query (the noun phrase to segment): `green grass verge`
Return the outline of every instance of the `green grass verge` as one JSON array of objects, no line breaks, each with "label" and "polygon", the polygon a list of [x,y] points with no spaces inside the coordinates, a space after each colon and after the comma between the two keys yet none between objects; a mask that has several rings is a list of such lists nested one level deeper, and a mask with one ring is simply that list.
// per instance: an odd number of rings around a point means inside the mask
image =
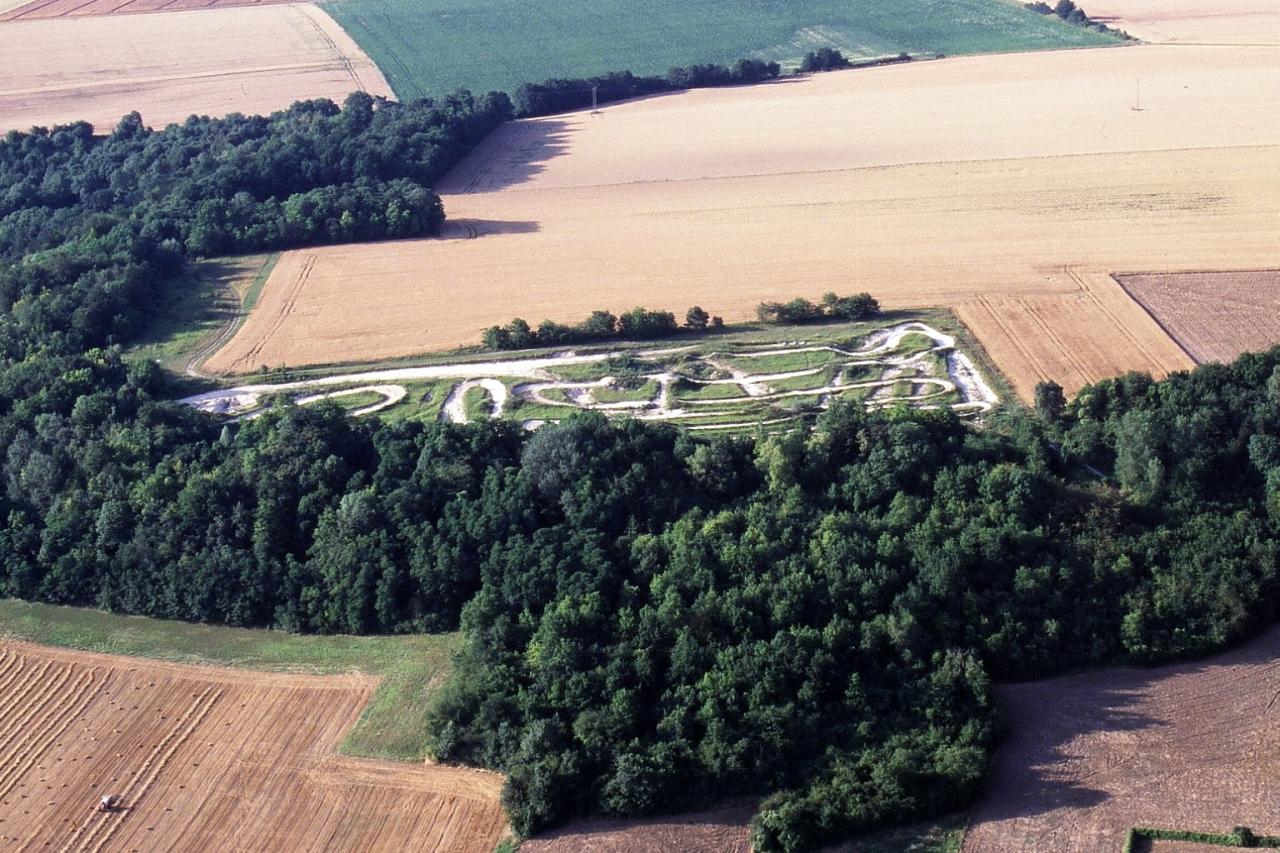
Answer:
[{"label": "green grass verge", "polygon": [[[753,374],[769,374],[790,372],[825,366],[844,357],[825,349],[811,352],[799,352],[762,356],[752,356],[741,353],[727,352],[716,360]],[[804,333],[801,326],[796,332]]]},{"label": "green grass verge", "polygon": [[461,640],[461,634],[368,637],[297,635],[274,631],[211,626],[112,614],[95,610],[0,599],[0,635],[36,643],[110,654],[136,656],[189,664],[226,666],[253,670],[326,674],[360,672],[383,677],[383,682],[338,751],[352,756],[417,761],[425,756],[426,717],[437,687],[448,673],[450,661]]},{"label": "green grass verge", "polygon": [[1123,849],[1123,853],[1143,853],[1151,847],[1149,842],[1159,840],[1190,842],[1208,846],[1255,849],[1280,849],[1280,837],[1257,835],[1248,827],[1241,826],[1233,829],[1231,833],[1210,833],[1195,831],[1136,827],[1129,829]]},{"label": "green grass verge", "polygon": [[642,383],[637,387],[632,388],[622,387],[601,387],[592,390],[592,397],[598,403],[608,403],[646,401],[654,399],[657,395],[660,387],[656,381],[650,380]]},{"label": "green grass verge", "polygon": [[740,397],[745,396],[746,392],[741,385],[731,383],[713,384],[701,384],[684,381],[678,381],[672,385],[673,399],[677,401],[712,400]]},{"label": "green grass verge", "polygon": [[1115,44],[1118,40],[1026,10],[1006,0],[702,0],[548,0],[538,3],[503,0],[332,0],[323,6],[373,59],[401,98],[441,95],[456,89],[513,91],[521,84],[556,77],[583,77],[626,68],[638,74],[666,72],[672,66],[704,62],[728,63],[748,55],[794,67],[806,52],[825,46],[835,47],[854,59],[890,56],[905,52],[915,55],[988,53]]},{"label": "green grass verge", "polygon": [[183,376],[231,336],[254,306],[280,255],[272,254],[198,261],[188,273],[164,283],[157,297],[150,305],[143,330],[129,352],[131,356],[157,361],[165,370],[176,376]]}]

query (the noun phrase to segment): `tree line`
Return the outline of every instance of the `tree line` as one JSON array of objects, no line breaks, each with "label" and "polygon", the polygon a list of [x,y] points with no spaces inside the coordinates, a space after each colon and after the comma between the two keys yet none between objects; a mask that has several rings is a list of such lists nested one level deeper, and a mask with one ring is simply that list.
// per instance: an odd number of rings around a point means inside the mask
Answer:
[{"label": "tree line", "polygon": [[553,78],[540,83],[527,83],[520,86],[515,93],[514,100],[517,116],[534,117],[580,109],[596,103],[605,103],[653,94],[690,89],[757,83],[778,77],[782,70],[777,62],[743,58],[729,66],[711,63],[672,68],[664,75],[637,76],[630,71],[618,71],[586,78]]},{"label": "tree line", "polygon": [[768,301],[760,303],[757,309],[757,317],[761,322],[775,324],[801,324],[833,320],[858,321],[871,319],[880,314],[880,303],[868,293],[864,292],[849,296],[841,296],[829,291],[818,304],[802,297],[797,297],[784,303]]},{"label": "tree line", "polygon": [[[504,326],[491,326],[482,333],[482,343],[486,348],[494,350],[516,350],[536,347],[580,343],[590,343],[611,340],[652,340],[674,335],[681,330],[674,313],[637,307],[619,316],[605,310],[594,311],[582,322],[570,325],[544,319],[535,330],[526,320],[517,317]],[[684,328],[697,331],[723,328],[723,318],[710,315],[699,306],[692,306],[686,314]]]},{"label": "tree line", "polygon": [[1095,30],[1102,33],[1111,33],[1126,39],[1131,38],[1127,33],[1110,28],[1104,23],[1093,19],[1072,0],[1059,0],[1052,6],[1042,0],[1037,0],[1023,4],[1026,9],[1044,15],[1053,15],[1070,24]]}]

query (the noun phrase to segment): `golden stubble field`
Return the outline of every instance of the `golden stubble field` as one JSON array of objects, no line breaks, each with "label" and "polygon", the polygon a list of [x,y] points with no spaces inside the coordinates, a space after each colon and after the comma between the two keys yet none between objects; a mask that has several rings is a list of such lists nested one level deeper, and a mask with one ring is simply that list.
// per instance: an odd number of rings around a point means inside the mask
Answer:
[{"label": "golden stubble field", "polygon": [[1151,43],[1241,45],[1280,45],[1280,12],[1270,0],[1089,0],[1081,4],[1090,16]]},{"label": "golden stubble field", "polygon": [[325,97],[340,101],[357,88],[389,98],[392,91],[380,71],[334,21],[316,6],[300,4],[0,22],[0,132],[88,119],[99,132],[109,132],[122,115],[137,109],[146,123],[159,128],[193,114],[268,113],[302,99]]},{"label": "golden stubble field", "polygon": [[[941,305],[955,308],[1024,397],[1044,377],[1069,388],[1132,368],[1160,375],[1192,362],[1107,274],[1112,270],[1254,269],[1280,265],[1280,123],[1272,121],[1267,101],[1280,86],[1280,53],[1267,49],[1146,47],[971,58],[834,74],[753,87],[690,92],[507,126],[445,179],[450,239],[304,250],[284,255],[244,328],[208,363],[211,371],[246,372],[260,367],[372,360],[476,343],[483,327],[512,318],[577,320],[598,307],[622,311],[637,304],[680,312],[695,303],[730,320],[748,318],[761,300],[870,290],[889,308]],[[1138,78],[1142,78],[1143,110],[1132,110]]]},{"label": "golden stubble field", "polygon": [[[338,742],[359,716],[377,682],[365,676],[292,676],[192,666],[53,649],[0,639],[0,851],[302,850],[491,850],[508,829],[498,799],[502,777],[481,771],[346,758],[333,754]],[[123,807],[106,814],[93,809],[105,794],[121,795]]]}]

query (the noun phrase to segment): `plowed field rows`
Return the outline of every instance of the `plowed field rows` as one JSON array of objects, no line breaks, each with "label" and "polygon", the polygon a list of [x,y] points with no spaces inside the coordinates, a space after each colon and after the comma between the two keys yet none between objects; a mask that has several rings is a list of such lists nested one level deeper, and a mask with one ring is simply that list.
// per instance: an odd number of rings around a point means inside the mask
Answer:
[{"label": "plowed field rows", "polygon": [[0,22],[0,132],[88,119],[99,132],[109,132],[122,115],[137,109],[147,124],[160,127],[193,114],[268,113],[302,99],[325,97],[340,101],[357,88],[375,95],[392,95],[383,76],[357,46],[322,10],[308,5],[276,5],[136,15]]},{"label": "plowed field rows", "polygon": [[[1112,270],[1265,268],[1280,264],[1274,232],[1280,217],[1280,124],[1268,119],[1267,93],[1280,89],[1280,64],[1274,51],[1143,47],[962,59],[828,75],[755,87],[699,91],[511,125],[494,136],[443,182],[453,239],[325,248],[285,254],[241,332],[206,365],[214,371],[249,372],[259,367],[378,360],[477,342],[482,328],[514,317],[576,321],[594,309],[624,310],[638,304],[680,312],[695,303],[730,320],[750,317],[761,300],[869,290],[889,308],[955,307],[1025,398],[1041,378],[1056,378],[1068,389],[1130,368],[1161,374],[1193,363],[1107,274]],[[1146,107],[1133,111],[1133,81],[1141,76]]]},{"label": "plowed field rows", "polygon": [[293,2],[297,0],[36,0],[16,7],[0,16],[0,21],[45,19],[50,18],[100,16],[116,14],[131,14],[161,11],[173,11],[267,5]]},{"label": "plowed field rows", "polygon": [[[995,756],[984,795],[974,810],[962,853],[1022,853],[1033,850],[1078,853],[1120,850],[1129,827],[1140,826],[1218,833],[1243,825],[1272,836],[1280,829],[1275,803],[1280,795],[1280,702],[1280,628],[1275,630],[1237,650],[1205,661],[1153,669],[1115,669],[996,688],[1009,723],[1010,736]],[[1160,841],[1155,851],[1202,849]]]},{"label": "plowed field rows", "polygon": [[[491,849],[507,828],[497,799],[501,778],[478,771],[341,758],[332,753],[338,741],[355,721],[374,690],[375,680],[362,676],[277,676],[55,650],[0,640],[0,850],[323,850]],[[105,794],[121,795],[123,807],[106,814],[92,809]]]},{"label": "plowed field rows", "polygon": [[1243,352],[1263,350],[1280,343],[1280,270],[1245,272],[1123,276],[1119,280],[1127,292],[1148,311],[1196,362],[1229,362]]}]

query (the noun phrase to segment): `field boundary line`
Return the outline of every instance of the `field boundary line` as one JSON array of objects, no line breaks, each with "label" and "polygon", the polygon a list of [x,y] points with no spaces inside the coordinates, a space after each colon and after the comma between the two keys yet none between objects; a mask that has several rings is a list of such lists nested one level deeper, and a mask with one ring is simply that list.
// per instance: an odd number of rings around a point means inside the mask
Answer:
[{"label": "field boundary line", "polygon": [[355,83],[358,90],[368,92],[367,88],[361,79],[351,60],[344,51],[339,48],[331,36],[324,29],[305,9],[314,8],[308,5],[304,7],[300,4],[290,4],[288,7],[306,20],[312,28],[331,49],[333,53]]},{"label": "field boundary line", "polygon": [[244,355],[236,359],[230,364],[227,372],[235,372],[236,368],[257,358],[266,344],[278,331],[290,315],[316,264],[318,257],[315,253],[310,253],[287,291],[281,306],[267,328],[250,347]]},{"label": "field boundary line", "polygon": [[[1111,277],[1131,301],[1135,303],[1195,365],[1202,364],[1201,360],[1194,356],[1175,332],[1168,326],[1134,293],[1126,286],[1121,276],[1111,273]],[[1271,270],[1260,270],[1254,272],[1268,272]],[[1165,273],[1163,275],[1174,275],[1177,273]],[[1130,275],[1144,275],[1139,272]],[[1154,273],[1150,275],[1161,275],[1160,273]],[[1186,273],[1193,275],[1197,273]]]},{"label": "field boundary line", "polygon": [[[1134,347],[1139,354],[1146,358],[1153,369],[1153,373],[1161,373],[1165,371],[1165,367],[1160,360],[1119,317],[1099,296],[1095,290],[1075,268],[1069,267],[1064,267],[1065,271],[1078,283],[1082,290],[1112,322],[1116,328]],[[1098,273],[1104,274],[1118,285],[1114,278],[1108,273]],[[1121,292],[1132,301],[1127,292],[1121,286]]]},{"label": "field boundary line", "polygon": [[[993,165],[1021,162],[1050,162],[1071,159],[1087,159],[1196,152],[1249,150],[1280,150],[1280,143],[1249,143],[1236,145],[1187,146],[1003,157],[942,160],[923,160],[895,163],[859,165],[833,168],[748,172],[716,176],[662,177],[588,183],[569,183],[547,187],[517,185],[480,193],[460,192],[440,192],[441,197],[472,194],[569,192],[578,190],[641,186],[651,184],[675,185],[717,181],[722,182],[741,180],[850,173],[869,173],[930,167]],[[513,124],[525,121],[534,122],[575,114],[580,111],[516,120]],[[662,97],[676,92],[651,95],[642,99]],[[799,202],[791,206],[811,205],[815,202]],[[609,104],[616,106],[626,101]],[[817,202],[828,205],[832,202]],[[730,211],[738,208],[723,208]]]},{"label": "field boundary line", "polygon": [[[203,379],[211,379],[212,375],[200,369],[201,365],[229,343],[247,319],[250,312],[245,309],[245,302],[250,294],[246,293],[246,300],[242,300],[231,285],[225,283],[219,290],[235,304],[239,306],[236,311],[208,342],[202,345],[189,357],[185,366],[185,373],[190,376]],[[255,273],[255,278],[266,273],[268,277],[279,258],[280,252],[267,254],[262,264]],[[254,289],[251,283],[250,290]]]}]

